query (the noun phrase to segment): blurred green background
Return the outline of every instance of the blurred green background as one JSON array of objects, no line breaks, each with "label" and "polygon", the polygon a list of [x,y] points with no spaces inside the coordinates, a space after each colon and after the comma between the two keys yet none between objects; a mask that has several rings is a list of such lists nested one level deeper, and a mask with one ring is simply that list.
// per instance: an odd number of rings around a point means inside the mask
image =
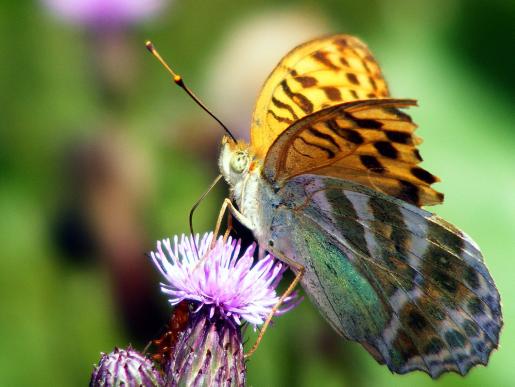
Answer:
[{"label": "blurred green background", "polygon": [[[241,136],[247,134],[252,104],[265,77],[282,55],[296,44],[321,34],[343,32],[357,35],[367,42],[381,64],[394,96],[417,98],[421,107],[411,111],[425,140],[421,148],[425,167],[443,179],[438,188],[446,194],[446,203],[432,210],[465,230],[480,244],[503,299],[505,324],[499,350],[492,355],[489,367],[473,369],[466,378],[447,374],[434,383],[426,374],[392,375],[357,345],[340,340],[307,301],[277,321],[248,365],[250,386],[515,386],[515,242],[515,134],[513,111],[515,72],[512,31],[515,3],[510,0],[401,0],[225,1],[176,0],[146,18],[83,20],[56,11],[58,2],[3,2],[0,6],[0,196],[0,386],[60,386],[85,385],[100,352],[132,343],[142,350],[147,340],[159,336],[171,310],[158,290],[158,277],[143,253],[152,249],[157,239],[188,231],[187,215],[192,204],[216,175],[216,157],[221,131],[168,77],[144,48],[144,41],[151,38],[164,56],[213,110]],[[226,188],[219,188],[201,206],[195,221],[197,231],[211,230]]]}]

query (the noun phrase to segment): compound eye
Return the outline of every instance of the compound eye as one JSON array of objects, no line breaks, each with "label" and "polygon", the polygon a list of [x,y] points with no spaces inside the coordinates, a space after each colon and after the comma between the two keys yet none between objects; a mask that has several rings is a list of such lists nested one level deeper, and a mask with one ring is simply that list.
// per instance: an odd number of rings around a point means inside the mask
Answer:
[{"label": "compound eye", "polygon": [[244,153],[239,152],[241,153],[236,153],[232,158],[230,164],[232,170],[237,173],[242,173],[245,169],[247,166],[249,161],[248,156]]}]

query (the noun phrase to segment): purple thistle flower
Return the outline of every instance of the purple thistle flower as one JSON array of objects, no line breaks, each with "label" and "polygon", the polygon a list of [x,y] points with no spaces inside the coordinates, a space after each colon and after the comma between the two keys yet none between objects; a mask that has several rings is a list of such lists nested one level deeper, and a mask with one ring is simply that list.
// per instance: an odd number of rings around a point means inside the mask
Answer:
[{"label": "purple thistle flower", "polygon": [[153,16],[163,9],[167,2],[166,0],[42,0],[45,5],[59,17],[72,23],[91,26],[126,25],[133,24]]},{"label": "purple thistle flower", "polygon": [[[269,255],[256,262],[253,256],[256,245],[252,245],[240,255],[241,242],[229,238],[225,243],[221,236],[211,250],[213,234],[209,233],[200,238],[198,234],[194,241],[192,236],[175,237],[173,245],[169,238],[157,243],[157,251],[151,253],[151,257],[166,281],[160,284],[162,291],[167,294],[172,305],[176,305],[184,301],[189,302],[191,309],[186,326],[178,334],[177,339],[169,342],[170,353],[164,363],[164,369],[167,376],[166,384],[172,386],[245,386],[246,370],[241,329],[242,322],[246,321],[255,327],[264,323],[279,298],[275,290],[287,267]],[[295,294],[286,299],[284,306],[278,314],[283,313],[295,306],[299,300]],[[198,254],[194,246],[198,246]]]},{"label": "purple thistle flower", "polygon": [[[208,308],[210,318],[217,312],[223,317],[231,319],[240,326],[242,318],[255,327],[263,323],[279,299],[275,289],[279,283],[287,267],[269,254],[254,264],[253,256],[256,246],[252,245],[238,258],[242,242],[234,240],[230,237],[224,244],[222,237],[217,240],[213,249],[209,250],[213,237],[213,233],[205,233],[200,241],[199,235],[195,236],[198,249],[198,257],[193,242],[193,238],[182,235],[180,241],[175,235],[173,247],[169,238],[157,243],[157,251],[151,253],[153,261],[167,282],[161,284],[161,290],[170,297],[169,301],[173,306],[184,300],[189,300],[198,304],[198,310]],[[296,305],[298,298],[294,295],[286,299],[283,307],[277,314],[282,314]]]},{"label": "purple thistle flower", "polygon": [[103,353],[99,363],[95,368],[92,374],[90,382],[90,387],[103,386],[107,387],[114,386],[142,386],[146,387],[163,386],[164,384],[161,374],[152,362],[152,361],[130,347],[127,350],[115,348],[113,352],[107,354]]}]

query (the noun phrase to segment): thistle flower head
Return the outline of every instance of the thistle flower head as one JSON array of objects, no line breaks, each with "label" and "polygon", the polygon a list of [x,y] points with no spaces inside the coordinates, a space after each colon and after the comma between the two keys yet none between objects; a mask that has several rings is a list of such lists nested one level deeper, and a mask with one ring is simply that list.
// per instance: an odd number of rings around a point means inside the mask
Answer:
[{"label": "thistle flower head", "polygon": [[[151,253],[152,259],[166,281],[160,284],[162,291],[169,296],[169,301],[173,306],[184,300],[189,300],[198,304],[197,310],[208,309],[210,318],[216,313],[240,325],[242,319],[255,326],[263,323],[279,299],[275,289],[287,267],[268,255],[255,263],[254,256],[255,244],[246,249],[240,257],[241,242],[230,238],[224,243],[222,236],[217,240],[213,249],[209,249],[213,238],[213,233],[205,233],[202,238],[196,236],[197,255],[193,238],[182,235],[180,239],[176,236],[173,243],[168,239],[158,242],[156,251]],[[296,303],[298,297],[294,295],[286,299],[279,314],[291,309]]]},{"label": "thistle flower head", "polygon": [[157,370],[152,361],[130,347],[126,349],[116,349],[112,352],[108,354],[103,353],[98,365],[93,371],[90,382],[90,387],[103,386],[107,387],[114,386],[143,386],[148,387],[165,385],[160,372]]}]

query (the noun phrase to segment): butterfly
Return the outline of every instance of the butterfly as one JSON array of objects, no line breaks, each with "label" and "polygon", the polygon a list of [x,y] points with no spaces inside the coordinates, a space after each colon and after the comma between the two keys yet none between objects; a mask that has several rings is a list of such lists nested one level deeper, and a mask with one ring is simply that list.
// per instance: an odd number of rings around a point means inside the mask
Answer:
[{"label": "butterfly", "polygon": [[448,370],[465,375],[475,364],[486,364],[493,349],[497,348],[502,322],[499,294],[477,244],[461,230],[420,207],[441,203],[444,195],[431,188],[439,179],[418,165],[422,160],[417,146],[422,140],[414,134],[416,125],[404,110],[416,105],[416,100],[391,98],[379,66],[364,43],[352,36],[336,35],[314,40],[296,47],[283,58],[267,79],[258,98],[252,120],[250,144],[224,136],[218,165],[230,188],[231,200],[228,204],[233,215],[252,232],[259,244],[290,265],[311,300],[331,326],[344,338],[358,342],[380,363],[399,375],[419,369],[435,378]]}]

